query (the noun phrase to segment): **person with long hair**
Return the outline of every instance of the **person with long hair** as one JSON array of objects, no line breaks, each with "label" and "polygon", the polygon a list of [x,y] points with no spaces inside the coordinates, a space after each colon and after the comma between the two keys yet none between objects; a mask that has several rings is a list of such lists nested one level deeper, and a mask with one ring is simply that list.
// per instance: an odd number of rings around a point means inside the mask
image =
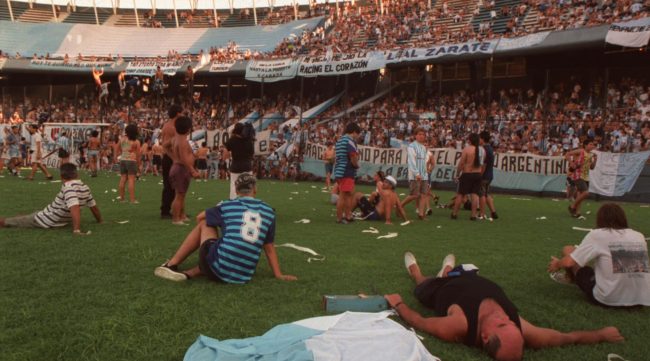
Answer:
[{"label": "person with long hair", "polygon": [[561,283],[575,283],[585,295],[588,301],[596,305],[612,307],[624,307],[640,305],[650,306],[650,263],[648,255],[647,244],[643,234],[629,228],[627,219],[624,211],[619,205],[612,203],[607,203],[601,206],[597,214],[596,228],[588,233],[579,246],[564,246],[562,259],[552,257],[547,269],[553,279]]},{"label": "person with long hair", "polygon": [[120,168],[119,197],[121,202],[125,202],[125,186],[128,181],[129,199],[130,203],[137,204],[138,202],[135,197],[135,183],[136,177],[139,173],[140,153],[140,143],[138,139],[138,128],[136,124],[129,124],[125,129],[125,133],[119,140],[119,147],[117,147],[118,154],[119,156]]},{"label": "person with long hair", "polygon": [[458,188],[451,217],[453,219],[457,219],[458,211],[465,195],[470,195],[471,203],[471,220],[477,220],[477,211],[482,178],[482,174],[484,170],[485,152],[484,148],[480,146],[480,139],[478,133],[471,133],[468,139],[470,144],[463,149],[456,171],[455,180],[458,184]]}]

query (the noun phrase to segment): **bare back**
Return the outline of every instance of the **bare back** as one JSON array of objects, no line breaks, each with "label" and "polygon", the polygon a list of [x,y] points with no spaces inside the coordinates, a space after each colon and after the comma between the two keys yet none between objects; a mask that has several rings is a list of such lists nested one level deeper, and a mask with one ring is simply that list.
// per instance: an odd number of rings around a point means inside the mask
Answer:
[{"label": "bare back", "polygon": [[172,158],[172,141],[177,134],[175,128],[175,119],[171,119],[165,123],[160,133],[161,143],[163,150],[164,154]]},{"label": "bare back", "polygon": [[462,152],[461,158],[462,168],[462,173],[481,173],[482,167],[479,165],[477,168],[474,164],[476,155],[476,147],[471,145],[465,147]]},{"label": "bare back", "polygon": [[193,169],[194,160],[194,156],[186,135],[176,134],[172,139],[172,153],[170,156],[174,163],[179,163],[184,165],[189,169]]}]

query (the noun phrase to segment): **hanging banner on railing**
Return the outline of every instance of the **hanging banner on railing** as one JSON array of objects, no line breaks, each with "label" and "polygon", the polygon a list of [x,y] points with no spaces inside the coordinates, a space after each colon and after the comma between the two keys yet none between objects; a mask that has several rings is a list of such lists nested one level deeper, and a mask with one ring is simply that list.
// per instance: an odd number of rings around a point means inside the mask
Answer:
[{"label": "hanging banner on railing", "polygon": [[160,67],[164,74],[170,76],[175,75],[180,68],[185,64],[185,60],[166,61],[146,60],[141,61],[133,61],[129,62],[126,68],[126,75],[135,76],[153,76],[156,72],[158,67]]},{"label": "hanging banner on railing", "polygon": [[[230,137],[230,133],[226,130],[208,130],[206,134],[206,138],[207,146],[212,149],[214,146],[219,147],[226,144]],[[256,134],[254,146],[255,151],[255,155],[263,155],[270,154],[270,130],[266,130],[268,131],[263,131]]]},{"label": "hanging banner on railing", "polygon": [[478,42],[455,44],[450,44],[435,46],[428,48],[411,48],[387,51],[383,53],[385,63],[394,63],[410,61],[420,61],[440,58],[446,56],[475,55],[473,54],[492,54],[496,48],[497,40]]},{"label": "hanging banner on railing", "polygon": [[381,52],[358,52],[350,54],[337,54],[329,58],[326,56],[304,57],[301,61],[298,71],[298,76],[310,77],[349,74],[357,72],[373,71],[385,67],[386,63]]},{"label": "hanging banner on railing", "polygon": [[232,60],[234,61],[219,62],[215,62],[211,63],[209,70],[209,72],[223,73],[228,72],[229,72],[234,65],[235,65],[236,61]]},{"label": "hanging banner on railing", "polygon": [[595,169],[590,172],[590,178],[589,191],[595,193],[607,196],[621,196],[630,191],[631,191],[643,168],[650,155],[650,151],[643,152],[621,153],[596,152],[597,156],[597,161]]},{"label": "hanging banner on railing", "polygon": [[502,37],[499,41],[496,50],[501,51],[517,49],[526,48],[542,43],[546,39],[550,33],[550,31],[545,31],[514,38],[510,38]]},{"label": "hanging banner on railing", "polygon": [[606,42],[612,44],[627,47],[642,47],[648,45],[650,38],[650,17],[643,18],[626,22],[615,23],[610,26],[606,36]]},{"label": "hanging banner on railing", "polygon": [[291,79],[295,78],[300,63],[299,59],[288,58],[284,59],[264,60],[253,60],[249,61],[246,67],[246,72],[245,76],[246,80],[258,82],[274,82]]},{"label": "hanging banner on railing", "polygon": [[112,68],[116,66],[116,62],[110,61],[85,61],[69,60],[67,61],[63,60],[41,59],[31,59],[30,62],[30,67],[54,70],[61,69],[67,70],[74,69],[83,69],[104,68]]},{"label": "hanging banner on railing", "polygon": [[[525,153],[495,153],[492,187],[536,191],[564,192],[568,162],[562,157],[541,156]],[[630,191],[636,182],[645,163],[650,155],[650,151],[633,153],[606,153],[598,152],[598,161],[596,167],[590,174],[590,192],[607,196],[620,196]],[[408,171],[405,148],[376,148],[359,146],[360,166],[356,175],[370,180],[377,171],[381,170],[399,180],[406,180]],[[457,165],[462,153],[458,150],[446,148],[430,149],[436,164],[431,174],[432,182],[453,182]],[[306,145],[302,167],[304,171],[323,177],[325,173],[324,163],[321,159],[326,147],[322,145],[308,142]]]},{"label": "hanging banner on railing", "polygon": [[58,168],[60,165],[60,160],[56,152],[58,146],[56,142],[62,133],[65,132],[70,141],[71,149],[68,149],[71,155],[71,162],[79,164],[79,145],[88,141],[92,132],[96,130],[100,132],[100,137],[103,126],[108,128],[109,124],[97,123],[45,123],[43,126],[43,150],[46,155],[52,153],[50,156],[44,159],[45,166],[49,168]]}]

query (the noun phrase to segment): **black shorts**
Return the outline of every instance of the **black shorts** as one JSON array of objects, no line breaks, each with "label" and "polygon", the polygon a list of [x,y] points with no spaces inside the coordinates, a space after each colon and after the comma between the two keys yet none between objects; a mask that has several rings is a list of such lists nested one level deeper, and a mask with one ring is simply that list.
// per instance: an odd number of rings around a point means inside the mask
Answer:
[{"label": "black shorts", "polygon": [[369,221],[382,221],[385,219],[375,210],[367,215],[364,220]]},{"label": "black shorts", "polygon": [[200,248],[199,255],[199,267],[203,275],[210,280],[221,283],[225,282],[219,278],[212,270],[208,262],[208,255],[212,246],[212,245],[216,245],[219,241],[218,239],[209,239],[204,241]]},{"label": "black shorts", "polygon": [[584,192],[589,190],[589,182],[582,179],[577,179],[579,180],[575,180],[575,184],[576,188],[579,192]]},{"label": "black shorts", "polygon": [[491,180],[483,179],[481,182],[481,184],[479,196],[484,197],[485,197],[489,196],[490,192],[490,188]]},{"label": "black shorts", "polygon": [[480,173],[463,173],[459,180],[458,189],[458,193],[462,195],[473,194],[479,194],[481,187],[481,181],[482,181]]},{"label": "black shorts", "polygon": [[68,151],[62,148],[59,148],[58,150],[58,154],[59,158],[68,158],[70,155]]},{"label": "black shorts", "polygon": [[206,159],[198,159],[195,161],[195,165],[198,170],[207,170],[208,168]]},{"label": "black shorts", "polygon": [[227,166],[225,161],[219,161],[218,165],[218,169],[223,170],[227,170]]},{"label": "black shorts", "polygon": [[432,277],[427,279],[415,287],[414,292],[414,296],[420,303],[428,308],[433,309],[435,308],[435,304],[436,294],[438,290],[448,282],[453,279],[452,277],[434,278]]},{"label": "black shorts", "polygon": [[566,180],[566,185],[569,187],[574,187],[575,185],[575,181],[569,177],[567,177]]},{"label": "black shorts", "polygon": [[152,161],[154,166],[156,166],[158,167],[162,165],[162,157],[159,155],[153,155]]}]

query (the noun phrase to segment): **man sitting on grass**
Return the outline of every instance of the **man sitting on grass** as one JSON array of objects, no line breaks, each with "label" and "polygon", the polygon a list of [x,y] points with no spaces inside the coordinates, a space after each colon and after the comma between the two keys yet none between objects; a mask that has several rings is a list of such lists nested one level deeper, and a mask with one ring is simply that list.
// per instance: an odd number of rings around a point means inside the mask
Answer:
[{"label": "man sitting on grass", "polygon": [[442,268],[435,278],[423,276],[413,254],[407,252],[404,257],[406,269],[416,283],[414,293],[419,302],[436,312],[438,317],[424,317],[404,304],[399,294],[385,295],[386,300],[398,313],[402,319],[412,326],[445,341],[452,342],[462,342],[469,346],[481,347],[492,357],[497,360],[522,360],[524,347],[539,348],[576,344],[590,344],[602,342],[620,342],[625,339],[614,326],[591,331],[576,331],[565,333],[552,329],[537,327],[520,317],[516,308],[497,284],[476,274],[476,270],[467,272],[465,267],[455,267],[455,257],[451,254],[445,257]]},{"label": "man sitting on grass", "polygon": [[[263,248],[275,278],[288,281],[297,280],[295,276],[282,274],[274,247],[275,225],[275,214],[273,209],[262,201],[254,198],[256,191],[256,179],[252,174],[242,173],[234,184],[238,197],[232,200],[223,201],[215,207],[208,209],[197,216],[197,226],[190,232],[172,258],[161,266],[156,268],[154,274],[159,277],[174,281],[182,281],[204,275],[209,279],[216,282],[243,284],[250,281],[256,269]],[[199,250],[198,266],[182,272],[178,270],[178,266],[197,249]],[[217,227],[221,232],[221,237],[218,236]]]},{"label": "man sitting on grass", "polygon": [[[391,220],[392,210],[395,209],[397,214],[406,222],[408,219],[398,196],[395,191],[395,189],[397,182],[393,176],[387,176],[381,185],[382,189],[372,193],[369,199],[361,194],[356,203],[363,213],[363,219],[366,220],[385,221],[385,224],[392,224]],[[357,198],[356,193],[354,198]]]},{"label": "man sitting on grass", "polygon": [[40,228],[52,228],[65,226],[71,222],[74,234],[81,234],[80,224],[81,222],[81,214],[80,209],[83,205],[89,207],[98,223],[102,223],[102,217],[88,186],[78,179],[77,167],[71,163],[66,163],[60,166],[60,175],[63,183],[60,191],[51,204],[47,206],[44,210],[27,215],[7,218],[0,218],[0,228],[5,227]]}]

